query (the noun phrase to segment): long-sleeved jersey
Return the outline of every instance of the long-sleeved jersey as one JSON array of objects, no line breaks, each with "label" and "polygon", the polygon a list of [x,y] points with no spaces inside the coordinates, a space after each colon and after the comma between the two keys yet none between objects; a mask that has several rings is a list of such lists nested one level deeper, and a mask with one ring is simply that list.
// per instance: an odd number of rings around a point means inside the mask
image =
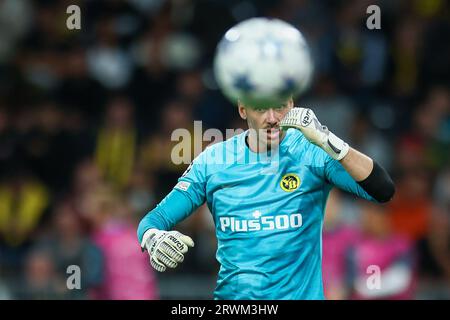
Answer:
[{"label": "long-sleeved jersey", "polygon": [[322,227],[326,202],[329,192],[334,185],[360,197],[374,201],[347,172],[338,161],[334,160],[320,148],[312,144],[297,129],[289,129],[278,147],[270,153],[255,153],[249,149],[245,141],[248,131],[206,148],[193,162],[170,193],[156,207],[143,218],[138,228],[139,243],[145,231],[151,228],[169,230],[206,202],[213,216],[218,244],[216,257],[220,267],[214,299],[323,299],[322,270],[321,266],[322,250]]}]

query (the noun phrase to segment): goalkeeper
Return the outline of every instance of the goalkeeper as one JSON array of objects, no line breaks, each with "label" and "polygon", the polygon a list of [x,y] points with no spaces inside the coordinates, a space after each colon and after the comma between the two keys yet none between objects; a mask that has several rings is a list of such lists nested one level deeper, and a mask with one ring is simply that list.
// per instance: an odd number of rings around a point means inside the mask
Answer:
[{"label": "goalkeeper", "polygon": [[291,98],[287,103],[277,108],[255,109],[238,104],[239,115],[248,122],[249,130],[205,149],[193,162],[170,193],[150,212],[140,222],[137,233],[142,250],[148,251],[151,266],[161,272],[174,267],[182,262],[189,248],[195,246],[191,238],[176,231],[170,231],[177,223],[186,218],[206,201],[214,219],[218,246],[216,257],[221,266],[214,295],[214,299],[324,299],[322,280],[322,227],[326,202],[330,190],[335,186],[362,198],[381,203],[389,201],[394,193],[394,185],[386,171],[374,160],[351,147],[321,124],[310,108],[294,108]]}]

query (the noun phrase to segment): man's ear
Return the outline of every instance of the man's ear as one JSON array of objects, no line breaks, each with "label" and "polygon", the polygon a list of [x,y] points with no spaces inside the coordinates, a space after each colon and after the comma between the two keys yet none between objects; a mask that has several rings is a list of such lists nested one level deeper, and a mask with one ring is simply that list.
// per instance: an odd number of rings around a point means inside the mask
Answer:
[{"label": "man's ear", "polygon": [[240,117],[244,120],[248,119],[247,118],[247,111],[244,105],[239,101],[238,102],[238,110]]}]

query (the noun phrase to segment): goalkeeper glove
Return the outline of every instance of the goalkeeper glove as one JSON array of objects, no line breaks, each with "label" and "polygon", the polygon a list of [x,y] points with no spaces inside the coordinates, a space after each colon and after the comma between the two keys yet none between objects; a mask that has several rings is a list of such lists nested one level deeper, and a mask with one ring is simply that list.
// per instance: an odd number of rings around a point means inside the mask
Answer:
[{"label": "goalkeeper glove", "polygon": [[287,130],[289,128],[294,128],[299,129],[310,142],[320,147],[331,156],[334,160],[340,160],[345,157],[349,150],[349,145],[328,130],[328,128],[320,123],[312,110],[308,108],[295,107],[291,109],[281,121],[280,126],[283,130]]},{"label": "goalkeeper glove", "polygon": [[141,248],[148,251],[150,258],[150,263],[153,268],[160,272],[164,272],[167,267],[174,268],[184,260],[184,254],[188,251],[188,247],[193,247],[195,242],[188,236],[184,235],[177,231],[165,231],[154,229],[149,229],[144,234],[141,244]]}]

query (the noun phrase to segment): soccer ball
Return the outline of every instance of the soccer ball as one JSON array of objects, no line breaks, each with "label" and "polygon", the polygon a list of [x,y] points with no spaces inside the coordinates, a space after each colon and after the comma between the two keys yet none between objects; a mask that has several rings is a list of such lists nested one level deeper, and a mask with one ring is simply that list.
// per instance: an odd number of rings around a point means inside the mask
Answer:
[{"label": "soccer ball", "polygon": [[279,106],[289,98],[299,95],[308,88],[313,74],[313,64],[308,46],[301,32],[290,24],[278,19],[260,18],[252,18],[239,23],[227,31],[218,45],[214,60],[214,73],[218,84],[224,94],[235,105],[239,99],[244,105],[261,108],[269,108]]}]

